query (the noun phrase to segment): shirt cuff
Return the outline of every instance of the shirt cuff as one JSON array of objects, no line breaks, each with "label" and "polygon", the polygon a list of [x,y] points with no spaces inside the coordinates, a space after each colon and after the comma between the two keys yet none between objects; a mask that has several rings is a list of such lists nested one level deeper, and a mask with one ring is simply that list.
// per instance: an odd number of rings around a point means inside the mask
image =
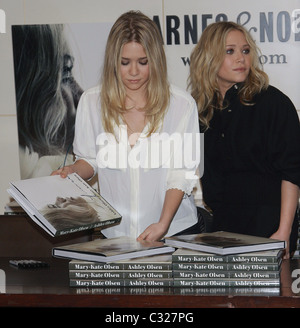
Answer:
[{"label": "shirt cuff", "polygon": [[199,179],[199,178],[194,172],[188,171],[173,171],[169,176],[167,183],[167,190],[172,189],[177,189],[183,191],[186,195],[190,196],[196,186]]},{"label": "shirt cuff", "polygon": [[75,163],[79,160],[83,160],[89,164],[93,169],[93,175],[88,179],[86,180],[88,181],[92,180],[97,173],[98,169],[97,171],[97,165],[96,160],[83,158],[84,157],[75,156]]}]

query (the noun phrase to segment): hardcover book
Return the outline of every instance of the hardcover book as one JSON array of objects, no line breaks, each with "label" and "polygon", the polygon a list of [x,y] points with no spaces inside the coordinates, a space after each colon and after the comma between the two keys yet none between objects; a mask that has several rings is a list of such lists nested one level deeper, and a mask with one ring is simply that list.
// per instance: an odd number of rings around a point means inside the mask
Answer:
[{"label": "hardcover book", "polygon": [[69,270],[69,279],[88,279],[92,280],[99,279],[162,279],[169,278],[173,278],[172,271],[146,271],[142,272],[138,271],[136,272],[128,270],[114,271],[100,271],[102,270],[96,271],[81,271]]},{"label": "hardcover book", "polygon": [[233,233],[222,231],[217,232],[174,236],[165,238],[165,244],[178,248],[186,248],[220,255],[224,255],[244,253],[277,249],[285,249],[285,241],[248,235]]},{"label": "hardcover book", "polygon": [[201,287],[208,288],[219,288],[223,287],[226,288],[235,287],[246,288],[267,287],[272,288],[280,286],[280,269],[283,252],[282,250],[273,250],[227,255],[217,255],[188,249],[180,248],[175,251],[172,255],[172,262],[174,283],[174,287],[188,287],[197,288]]},{"label": "hardcover book", "polygon": [[174,252],[174,248],[170,246],[167,246],[162,242],[138,241],[134,238],[124,236],[108,239],[96,239],[92,241],[63,246],[54,247],[52,251],[53,256],[71,259],[96,262],[113,262],[133,258],[169,253]]},{"label": "hardcover book", "polygon": [[134,273],[135,272],[141,272],[168,271],[172,271],[172,253],[166,254],[155,255],[136,258],[132,258],[124,260],[108,263],[98,263],[76,260],[71,260],[69,263],[69,271],[73,270],[78,271],[88,271],[97,272],[116,271],[120,272],[124,270]]},{"label": "hardcover book", "polygon": [[178,248],[172,255],[172,262],[191,263],[199,262],[204,263],[258,263],[262,264],[269,263],[279,263],[281,262],[284,251],[281,249],[274,250],[253,252],[247,253],[227,255],[222,256],[209,253],[182,248]]},{"label": "hardcover book", "polygon": [[10,187],[7,191],[20,205],[34,221],[52,236],[62,235],[74,232],[86,230],[98,227],[103,227],[114,224],[118,224],[121,220],[121,215],[95,190],[78,175],[75,173],[69,175],[64,179],[58,175],[41,177],[22,180],[10,183]]},{"label": "hardcover book", "polygon": [[242,279],[237,280],[225,279],[192,279],[186,280],[174,279],[174,287],[215,287],[213,288],[220,287],[253,287],[251,288],[258,287],[280,287],[280,279],[266,279],[262,280]]},{"label": "hardcover book", "polygon": [[173,278],[166,279],[101,279],[95,279],[91,280],[85,279],[70,279],[69,284],[70,287],[136,287],[173,287]]},{"label": "hardcover book", "polygon": [[213,272],[226,271],[239,271],[243,272],[256,271],[276,271],[280,270],[281,263],[267,263],[263,264],[259,263],[203,263],[199,262],[191,263],[186,263],[174,262],[172,265],[174,272],[175,270],[180,271],[209,271]]},{"label": "hardcover book", "polygon": [[280,272],[278,271],[234,271],[227,270],[225,271],[204,271],[200,270],[196,271],[174,270],[173,275],[174,279],[204,279],[251,279],[255,280],[260,279],[262,280],[267,279],[280,279]]}]

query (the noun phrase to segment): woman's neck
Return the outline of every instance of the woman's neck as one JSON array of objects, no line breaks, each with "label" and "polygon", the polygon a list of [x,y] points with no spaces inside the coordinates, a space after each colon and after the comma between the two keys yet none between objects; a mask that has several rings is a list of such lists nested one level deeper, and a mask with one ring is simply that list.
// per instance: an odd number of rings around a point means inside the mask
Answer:
[{"label": "woman's neck", "polygon": [[127,92],[127,94],[125,102],[126,109],[130,110],[135,108],[135,109],[139,110],[143,110],[146,104],[146,95],[144,91],[143,92],[139,91],[140,92],[135,91],[137,92]]},{"label": "woman's neck", "polygon": [[135,98],[127,97],[125,105],[127,110],[123,115],[123,121],[127,126],[127,130],[129,141],[131,146],[134,146],[140,135],[143,130],[148,122],[147,120],[145,108],[146,102],[143,97],[139,97]]}]

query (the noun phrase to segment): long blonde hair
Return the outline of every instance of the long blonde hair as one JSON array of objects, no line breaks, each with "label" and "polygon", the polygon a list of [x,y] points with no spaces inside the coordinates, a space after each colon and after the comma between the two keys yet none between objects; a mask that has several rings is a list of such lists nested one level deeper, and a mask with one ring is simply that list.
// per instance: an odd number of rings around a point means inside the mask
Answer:
[{"label": "long blonde hair", "polygon": [[[100,218],[97,211],[82,197],[70,198],[61,198],[59,196],[55,203],[47,206],[40,210],[41,214],[57,229],[64,229],[73,227],[77,227],[79,224],[84,225],[100,222]],[[61,204],[65,204],[62,207]]]},{"label": "long blonde hair", "polygon": [[126,110],[125,104],[126,92],[120,76],[121,55],[123,46],[128,43],[134,41],[142,45],[147,56],[149,68],[149,80],[147,86],[147,101],[144,110],[146,110],[146,119],[150,124],[149,135],[158,129],[168,107],[170,95],[169,86],[167,75],[167,67],[162,38],[157,26],[152,20],[140,12],[136,11],[129,11],[119,17],[113,26],[108,37],[105,54],[101,85],[101,108],[103,125],[106,132],[110,133],[114,133],[113,124],[120,125],[122,115]]},{"label": "long blonde hair", "polygon": [[192,95],[196,101],[198,108],[200,121],[207,129],[215,108],[222,109],[222,96],[217,83],[217,74],[224,60],[226,45],[226,39],[229,32],[233,30],[241,31],[244,35],[250,47],[251,67],[249,74],[239,92],[240,100],[244,105],[250,105],[255,94],[268,87],[268,76],[263,70],[259,61],[259,50],[249,32],[240,25],[233,22],[218,22],[210,25],[204,30],[199,41],[193,50],[190,57],[190,72],[188,80],[188,84]]},{"label": "long blonde hair", "polygon": [[[72,109],[70,105],[69,96],[65,96],[67,87],[72,89],[72,96],[75,108],[83,91],[72,76],[73,59],[72,54],[64,33],[64,25],[60,24],[44,24],[42,25],[15,25],[12,27],[15,81],[17,110],[19,145],[23,148],[28,148],[29,153],[36,152],[40,156],[65,154],[74,137],[74,133],[75,115],[72,115]],[[68,74],[64,73],[66,70]]]}]

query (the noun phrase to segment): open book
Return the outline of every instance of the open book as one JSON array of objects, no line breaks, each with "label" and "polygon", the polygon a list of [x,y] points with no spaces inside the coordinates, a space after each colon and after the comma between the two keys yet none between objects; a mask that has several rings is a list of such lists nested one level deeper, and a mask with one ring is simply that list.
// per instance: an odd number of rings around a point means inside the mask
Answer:
[{"label": "open book", "polygon": [[165,238],[165,244],[178,248],[185,248],[221,255],[244,253],[277,249],[285,249],[285,241],[255,236],[221,231],[217,232],[174,236]]},{"label": "open book", "polygon": [[108,239],[96,239],[92,241],[63,246],[54,247],[52,251],[53,256],[72,259],[95,262],[112,262],[146,256],[170,253],[174,252],[175,248],[166,245],[162,242],[154,242],[142,240],[143,241],[138,241],[134,238],[124,236]]},{"label": "open book", "polygon": [[97,192],[77,174],[74,173],[69,175],[64,179],[58,175],[41,177],[22,180],[10,183],[10,187],[7,191],[22,207],[32,219],[48,233],[52,236],[56,236],[99,227],[103,227],[114,224],[119,223],[121,219],[121,215]]}]

